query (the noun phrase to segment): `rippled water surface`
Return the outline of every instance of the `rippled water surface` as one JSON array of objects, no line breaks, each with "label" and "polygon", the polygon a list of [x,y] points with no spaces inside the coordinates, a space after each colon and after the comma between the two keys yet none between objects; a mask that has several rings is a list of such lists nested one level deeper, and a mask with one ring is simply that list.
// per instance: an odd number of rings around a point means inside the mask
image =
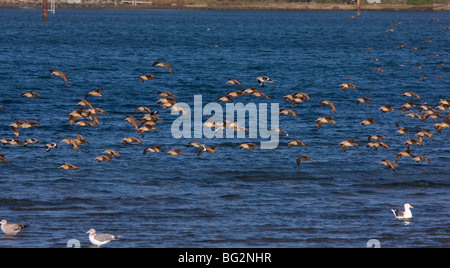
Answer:
[{"label": "rippled water surface", "polygon": [[[42,143],[25,146],[0,145],[0,151],[10,162],[0,162],[0,217],[11,222],[22,222],[31,226],[15,237],[0,237],[0,247],[65,247],[68,239],[78,239],[83,247],[91,246],[86,233],[90,228],[122,236],[109,247],[365,247],[368,239],[378,239],[383,247],[449,247],[450,128],[437,133],[433,125],[444,120],[448,111],[440,111],[442,118],[421,120],[402,115],[401,108],[408,100],[418,105],[405,112],[419,112],[419,105],[437,106],[440,100],[450,98],[449,81],[449,48],[450,30],[441,30],[450,24],[450,13],[363,12],[357,20],[348,18],[354,12],[157,11],[59,10],[44,23],[39,10],[2,9],[0,13],[0,106],[0,138],[16,139],[10,126],[16,118],[41,122],[37,127],[20,130],[19,139],[36,138]],[[194,95],[202,95],[203,104],[217,103],[216,99],[240,87],[225,82],[234,77],[246,88],[254,86],[269,96],[270,100],[253,96],[236,97],[235,102],[250,103],[279,103],[280,108],[291,108],[284,95],[300,92],[309,93],[310,101],[296,104],[297,117],[280,115],[280,125],[289,135],[280,134],[279,146],[272,150],[247,150],[238,148],[242,142],[260,143],[261,139],[173,138],[171,131],[172,122],[179,117],[157,103],[159,90],[172,92],[183,102],[193,106]],[[68,113],[79,108],[77,99],[99,87],[106,87],[102,98],[91,96],[87,98],[93,105],[106,111],[95,128],[70,125]],[[422,146],[411,146],[413,154],[428,157],[431,163],[414,161],[409,157],[402,158],[395,173],[379,162],[384,159],[395,160],[397,153],[406,149],[404,142],[423,129],[429,129],[435,139],[424,138]],[[128,114],[140,119],[134,109],[144,105],[158,111],[164,121],[143,137],[124,119]],[[405,202],[414,205],[412,222],[396,221],[390,208],[402,208]],[[161,143],[163,150],[180,147],[185,155],[173,156],[166,153],[142,153],[145,148]],[[377,134],[385,135],[389,149],[366,148],[368,137]],[[216,146],[217,154],[207,153],[197,156],[198,149],[186,146],[192,140]],[[80,145],[79,153],[61,141],[65,138],[75,138],[78,132],[90,143]],[[109,162],[94,161],[108,149],[118,150],[121,156]],[[359,139],[359,147],[342,152],[339,143],[350,138]],[[326,115],[335,116],[336,125],[326,124],[317,130],[315,119]],[[275,82],[261,89],[256,82],[256,76],[267,75]],[[69,86],[60,78],[49,74],[52,67],[68,74]],[[122,138],[130,136],[140,137],[144,145],[122,143]],[[152,64],[156,61],[171,62],[174,74]],[[158,79],[141,83],[137,77],[149,72]],[[339,85],[345,82],[355,83],[359,89],[340,90]],[[336,106],[336,114],[327,106],[317,105],[323,100],[332,100]],[[61,148],[45,152],[45,143],[58,142]],[[308,147],[288,147],[287,142],[299,139]],[[79,166],[78,171],[57,168],[66,162]],[[308,155],[315,161],[296,164],[296,157]],[[41,98],[25,98],[20,95],[31,90],[40,94]],[[409,129],[411,134],[396,134],[396,123]],[[404,90],[419,93],[421,100],[401,95]],[[361,126],[360,121],[372,117],[378,125]],[[384,113],[378,108],[386,104],[392,104],[395,111]],[[357,105],[355,100],[362,97],[372,98],[372,102]],[[399,22],[392,32],[385,32]],[[379,66],[384,72],[374,72]]]}]

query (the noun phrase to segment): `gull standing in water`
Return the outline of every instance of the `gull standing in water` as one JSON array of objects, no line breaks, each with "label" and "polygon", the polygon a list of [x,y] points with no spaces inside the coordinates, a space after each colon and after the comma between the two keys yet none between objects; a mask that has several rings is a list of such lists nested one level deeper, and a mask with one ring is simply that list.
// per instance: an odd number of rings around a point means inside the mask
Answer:
[{"label": "gull standing in water", "polygon": [[95,229],[91,229],[87,232],[89,235],[89,239],[91,243],[99,247],[108,243],[112,241],[113,240],[117,239],[121,236],[117,236],[109,234],[104,233],[100,234],[97,234]]},{"label": "gull standing in water", "polygon": [[25,228],[29,226],[28,225],[18,224],[9,224],[8,225],[7,220],[2,220],[1,223],[1,229],[5,234],[10,235],[15,235]]}]

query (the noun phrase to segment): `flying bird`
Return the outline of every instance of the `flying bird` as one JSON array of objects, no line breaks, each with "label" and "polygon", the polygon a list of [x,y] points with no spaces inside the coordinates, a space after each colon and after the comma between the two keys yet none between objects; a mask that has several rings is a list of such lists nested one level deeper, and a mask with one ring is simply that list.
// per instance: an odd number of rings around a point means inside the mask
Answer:
[{"label": "flying bird", "polygon": [[261,92],[254,92],[250,94],[251,96],[262,97],[266,98],[266,99],[270,100],[270,99],[265,93]]},{"label": "flying bird", "polygon": [[300,165],[302,160],[303,161],[314,161],[310,158],[312,157],[306,156],[301,156],[297,158],[296,161],[298,168]]},{"label": "flying bird", "polygon": [[69,82],[67,78],[67,74],[60,71],[56,69],[51,69],[49,70],[52,75],[58,76],[62,78],[67,84],[69,86],[70,86]]},{"label": "flying bird", "polygon": [[378,164],[382,164],[388,167],[395,172],[396,171],[396,167],[398,167],[398,164],[393,162],[389,160],[383,160]]},{"label": "flying bird", "polygon": [[326,117],[321,117],[315,120],[316,122],[317,128],[320,129],[324,123],[336,124],[336,122],[332,119],[336,119],[334,117],[328,116],[324,116]]},{"label": "flying bird", "polygon": [[144,156],[147,152],[163,152],[162,148],[161,150],[161,145],[154,145],[156,146],[146,148],[146,150],[145,148],[143,152]]},{"label": "flying bird", "polygon": [[402,96],[413,97],[417,98],[417,99],[421,100],[421,98],[417,93],[409,92],[403,92]]},{"label": "flying bird", "polygon": [[151,65],[153,66],[157,66],[166,68],[172,75],[174,73],[171,67],[171,64],[164,62],[156,61]]},{"label": "flying bird", "polygon": [[203,152],[212,153],[216,153],[215,148],[216,146],[215,145],[208,147],[204,146],[203,145],[201,150],[200,148],[200,150],[197,154],[197,156],[200,156]]},{"label": "flying bird", "polygon": [[98,88],[94,90],[89,92],[86,94],[85,99],[86,99],[90,96],[103,97],[103,94],[100,93],[101,90],[105,90],[108,88]]},{"label": "flying bird", "polygon": [[425,161],[429,163],[431,163],[429,159],[430,158],[428,158],[424,156],[414,156],[413,159],[417,163],[421,161]]},{"label": "flying bird", "polygon": [[185,155],[180,151],[183,149],[179,148],[181,149],[169,149],[168,154],[175,155]]},{"label": "flying bird", "polygon": [[375,135],[373,135],[368,137],[368,141],[373,140],[384,139],[388,138],[386,136],[379,134]]},{"label": "flying bird", "polygon": [[46,150],[46,152],[48,152],[52,149],[56,148],[60,148],[60,146],[56,143],[47,143],[45,148]]},{"label": "flying bird", "polygon": [[255,148],[259,146],[253,143],[242,143],[241,145],[240,143],[239,149],[243,149],[241,148],[248,149],[256,149],[258,148]]},{"label": "flying bird", "polygon": [[272,83],[272,84],[274,83],[272,79],[266,76],[260,76],[256,78],[258,82],[258,84],[262,87],[266,86],[265,85],[265,83]]},{"label": "flying bird", "polygon": [[319,106],[325,105],[329,105],[335,114],[336,112],[335,104],[332,101],[326,100],[323,101],[322,100],[319,104]]},{"label": "flying bird", "polygon": [[151,80],[155,80],[156,78],[157,77],[151,74],[146,74],[144,75],[139,76],[140,81],[142,82]]},{"label": "flying bird", "polygon": [[102,155],[95,158],[95,160],[99,163],[105,161],[111,161],[112,159],[112,157],[110,156],[106,156]]},{"label": "flying bird", "polygon": [[241,82],[240,82],[237,80],[233,78],[231,78],[225,83],[231,83],[229,84],[235,85],[242,86]]},{"label": "flying bird", "polygon": [[357,86],[352,83],[343,83],[341,84],[340,85],[341,89],[344,91],[345,91],[349,88],[357,89]]},{"label": "flying bird", "polygon": [[339,145],[340,145],[342,150],[344,151],[342,152],[346,152],[346,148],[349,147],[354,147],[352,146],[357,147],[358,145],[357,140],[355,139],[348,139],[348,140],[340,142]]},{"label": "flying bird", "polygon": [[362,125],[373,125],[377,124],[374,120],[373,118],[367,118],[367,119],[360,122]]},{"label": "flying bird", "polygon": [[138,138],[134,137],[126,137],[122,139],[122,141],[124,144],[133,143],[137,143],[141,145],[143,145],[143,143]]},{"label": "flying bird", "polygon": [[293,140],[295,141],[290,141],[288,144],[288,146],[289,148],[293,146],[301,146],[306,147],[307,145],[303,142],[299,140]]},{"label": "flying bird", "polygon": [[58,168],[62,168],[66,170],[75,170],[79,169],[78,167],[72,164],[66,163],[65,163]]},{"label": "flying bird", "polygon": [[41,97],[41,95],[35,92],[24,92],[26,93],[22,93],[21,96],[23,97],[32,98]]},{"label": "flying bird", "polygon": [[377,109],[379,109],[384,113],[396,110],[391,106],[393,105],[387,104],[386,105],[379,108]]},{"label": "flying bird", "polygon": [[116,151],[111,149],[109,149],[103,152],[106,153],[108,157],[112,158],[110,157],[118,158],[120,155],[121,154]]},{"label": "flying bird", "polygon": [[6,158],[6,154],[0,154],[0,162],[8,162],[10,161]]},{"label": "flying bird", "polygon": [[372,99],[371,98],[363,97],[364,98],[360,98],[356,100],[356,104],[365,103],[371,103],[372,101]]},{"label": "flying bird", "polygon": [[280,109],[279,114],[290,115],[291,115],[295,117],[297,117],[297,112],[293,110],[285,109]]},{"label": "flying bird", "polygon": [[408,149],[409,150],[402,151],[397,154],[395,162],[397,162],[403,157],[414,157],[414,155],[412,155],[410,150]]},{"label": "flying bird", "polygon": [[398,129],[396,132],[400,134],[408,134],[410,133],[409,130],[403,127],[397,123],[396,126]]},{"label": "flying bird", "polygon": [[449,119],[445,119],[445,120],[439,123],[434,124],[434,126],[435,130],[439,133],[441,133],[443,128],[450,128],[450,121]]}]

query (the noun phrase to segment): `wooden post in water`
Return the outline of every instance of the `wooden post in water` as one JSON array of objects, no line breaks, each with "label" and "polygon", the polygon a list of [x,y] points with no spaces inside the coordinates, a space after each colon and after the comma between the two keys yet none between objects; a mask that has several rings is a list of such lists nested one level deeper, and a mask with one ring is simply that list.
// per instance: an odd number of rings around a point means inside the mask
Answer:
[{"label": "wooden post in water", "polygon": [[47,17],[48,13],[47,11],[48,9],[47,4],[47,0],[43,0],[43,20],[44,22],[47,21]]},{"label": "wooden post in water", "polygon": [[360,8],[361,0],[356,0],[357,6],[357,15],[359,18],[360,14]]}]

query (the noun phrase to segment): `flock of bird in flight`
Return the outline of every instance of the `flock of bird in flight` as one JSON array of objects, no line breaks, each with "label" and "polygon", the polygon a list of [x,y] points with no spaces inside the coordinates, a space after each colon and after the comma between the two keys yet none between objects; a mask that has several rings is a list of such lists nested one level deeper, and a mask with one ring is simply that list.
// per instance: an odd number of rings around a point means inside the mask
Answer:
[{"label": "flock of bird in flight", "polygon": [[[95,106],[86,99],[90,97],[104,97],[102,92],[108,88],[98,88],[89,92],[82,98],[76,99],[81,107],[69,113],[69,121],[71,125],[76,124],[83,127],[94,127],[99,126],[99,115],[106,114],[104,110]],[[443,121],[434,124],[435,131],[440,134],[443,128],[450,128],[450,111],[445,116],[441,112],[450,110],[450,99],[439,101],[438,106],[423,105],[419,106],[419,113],[411,112],[405,113],[410,109],[418,106],[412,101],[405,103],[401,108],[402,114],[410,117],[419,119],[423,121],[429,118],[436,119],[446,117]],[[159,121],[165,121],[157,115],[158,111],[152,111],[148,106],[136,107],[135,113],[144,112],[145,114],[139,119],[128,114],[124,120],[130,122],[135,130],[144,138],[147,131],[155,130]],[[405,141],[406,150],[398,153],[395,161],[384,159],[380,163],[395,171],[399,161],[403,157],[411,157],[415,161],[430,161],[427,157],[415,155],[411,152],[411,145],[422,145],[424,137],[433,139],[434,135],[427,128],[416,132],[418,137]],[[17,139],[2,138],[0,142],[4,145],[21,145],[25,146],[32,143],[40,143],[37,139],[32,138],[24,140],[19,140],[20,130],[38,126],[40,122],[33,122],[23,119],[18,119],[9,125]],[[217,102],[229,102],[240,96],[248,95],[270,99],[266,94],[260,91],[254,86],[229,92],[224,96],[217,98]],[[290,104],[291,109],[284,108],[279,111],[280,115],[289,115],[297,117],[297,112],[293,109],[297,103],[311,101],[309,94],[298,92],[284,96],[286,102]],[[177,97],[172,93],[164,91],[157,91],[161,98],[156,101],[164,109],[171,109],[186,115],[186,111],[177,105]],[[219,129],[233,129],[237,131],[248,131],[244,126],[240,126],[235,122],[226,121],[222,122],[207,121],[203,126]],[[376,150],[381,147],[387,149],[391,146],[380,140],[388,138],[383,135],[378,134],[368,137],[367,147],[372,147]],[[69,145],[78,152],[81,145],[89,142],[80,134],[76,134],[77,138],[66,138],[61,141]],[[198,157],[203,153],[216,153],[215,146],[210,146],[197,142],[191,142],[187,145],[201,149],[197,153]],[[117,151],[109,149],[104,151],[104,155],[100,155],[94,159],[98,162],[109,161],[120,156]],[[329,115],[315,119],[318,130],[325,124],[336,124],[335,117]],[[359,141],[355,139],[350,139],[339,142],[342,152],[346,152],[348,147],[357,147]],[[67,74],[56,69],[50,69],[50,74],[61,77],[69,87],[70,85]],[[266,83],[275,83],[272,79],[266,76],[256,77],[259,87],[264,88]],[[170,63],[156,61],[151,65],[166,68],[171,74],[175,74]],[[334,101],[329,100],[322,100],[318,106],[328,105],[335,115],[337,111]],[[126,137],[122,139],[123,144],[136,143],[143,145],[142,141],[136,137]],[[344,92],[350,89],[359,89],[355,84],[346,82],[339,85]],[[161,145],[144,148],[143,154],[150,152],[163,152]],[[152,74],[145,74],[138,77],[140,82],[155,80],[156,76]],[[258,145],[254,143],[241,143],[239,149],[257,149]],[[42,97],[37,92],[26,92],[21,94],[22,97],[31,98]],[[297,158],[296,162],[299,167],[302,161],[314,161],[311,157],[303,155]],[[404,91],[402,95],[411,98],[422,100],[417,93]],[[308,146],[300,140],[291,140],[287,146]],[[366,97],[356,99],[356,104],[370,103],[373,99]],[[183,155],[182,148],[171,149],[167,152],[172,155]],[[373,118],[368,118],[360,122],[363,125],[377,125]],[[397,124],[397,133],[404,134],[410,134],[409,130]],[[59,167],[65,169],[79,169],[74,164],[64,163]],[[226,83],[232,84],[242,88],[242,83],[231,77]],[[384,113],[396,110],[388,104],[379,108]],[[45,147],[46,151],[60,147],[58,143],[48,143]],[[391,28],[385,31],[384,34],[392,32],[403,22],[399,21]],[[0,154],[0,162],[9,162],[5,154]],[[376,67],[371,72],[384,72],[384,67]],[[406,47],[407,42],[394,48],[395,51]],[[434,69],[447,65],[444,61],[434,67]],[[281,127],[273,130],[284,133],[289,136]],[[422,47],[414,47],[410,49],[410,54],[416,50]],[[433,54],[430,58],[439,57],[441,54]],[[369,47],[365,50],[365,54],[373,48]],[[412,70],[423,68],[421,64]],[[426,40],[422,44],[433,42],[431,40]],[[448,25],[440,31],[449,29]],[[379,61],[378,57],[370,60]],[[0,109],[5,109],[1,105]],[[432,22],[440,20],[436,19]]]}]

